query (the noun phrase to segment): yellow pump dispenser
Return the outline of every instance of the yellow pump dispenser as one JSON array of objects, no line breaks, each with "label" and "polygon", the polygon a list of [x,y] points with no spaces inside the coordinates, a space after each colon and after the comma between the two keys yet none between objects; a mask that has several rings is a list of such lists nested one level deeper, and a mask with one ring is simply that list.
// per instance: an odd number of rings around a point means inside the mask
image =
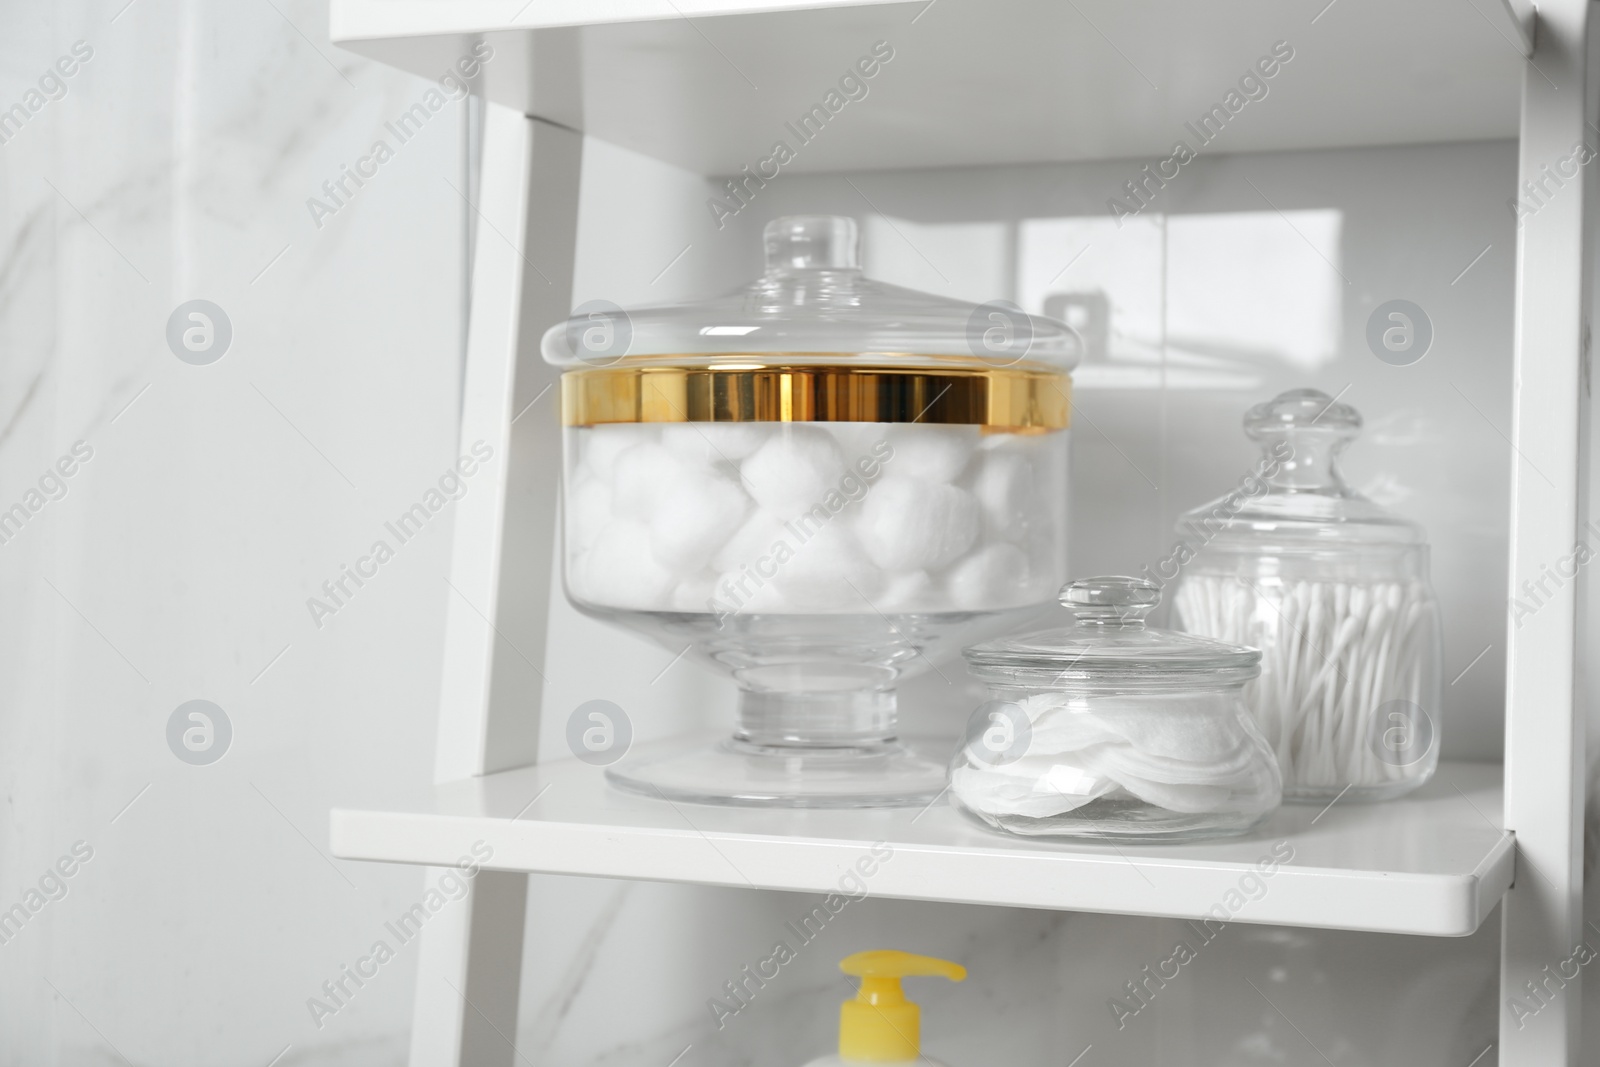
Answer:
[{"label": "yellow pump dispenser", "polygon": [[843,1061],[865,1063],[911,1063],[920,1058],[920,1007],[905,998],[901,983],[903,977],[938,976],[961,982],[966,976],[965,968],[952,962],[895,950],[880,950],[855,953],[840,962],[842,972],[861,978],[856,998],[841,1005],[839,1055]]}]

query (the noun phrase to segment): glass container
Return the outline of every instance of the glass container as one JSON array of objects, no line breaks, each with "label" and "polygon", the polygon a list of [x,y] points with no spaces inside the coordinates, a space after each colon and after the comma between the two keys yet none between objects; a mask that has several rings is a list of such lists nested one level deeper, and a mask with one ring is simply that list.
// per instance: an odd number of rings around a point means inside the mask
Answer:
[{"label": "glass container", "polygon": [[1423,529],[1352,490],[1340,475],[1339,455],[1362,429],[1358,411],[1315,389],[1291,390],[1246,412],[1244,430],[1264,449],[1255,470],[1235,492],[1185,514],[1179,523],[1180,557],[1187,558],[1174,599],[1179,626],[1190,632],[1261,649],[1262,676],[1246,693],[1250,704],[1282,767],[1286,799],[1311,803],[1384,799],[1404,794],[1429,780],[1439,755],[1441,642],[1438,606],[1430,584],[1428,547]]},{"label": "glass container", "polygon": [[973,714],[965,740],[952,759],[949,790],[956,806],[994,828],[1021,835],[1142,840],[1190,839],[1247,832],[1279,806],[1282,785],[1276,761],[1245,703],[1243,688],[1259,675],[1257,650],[1145,626],[1145,617],[1160,601],[1160,587],[1141,578],[1105,577],[1071,582],[1059,598],[1074,614],[1074,625],[1002,638],[966,650],[970,672],[988,685],[991,699]]},{"label": "glass container", "polygon": [[901,737],[895,686],[940,655],[997,630],[1049,599],[1064,577],[1070,378],[1079,343],[1066,325],[999,304],[971,305],[870,281],[858,268],[856,223],[841,217],[775,219],[765,229],[766,272],[752,284],[706,303],[627,311],[595,301],[543,336],[544,358],[560,367],[564,426],[563,571],[567,595],[578,608],[726,671],[740,687],[734,735],[717,745],[629,755],[607,770],[614,784],[653,796],[695,801],[809,807],[926,803],[944,788],[944,745],[921,750]]}]

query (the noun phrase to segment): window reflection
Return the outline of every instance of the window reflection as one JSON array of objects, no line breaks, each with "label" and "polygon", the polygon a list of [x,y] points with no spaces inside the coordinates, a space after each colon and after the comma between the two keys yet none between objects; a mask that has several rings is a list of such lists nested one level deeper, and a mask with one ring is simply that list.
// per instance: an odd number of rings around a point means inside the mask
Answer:
[{"label": "window reflection", "polygon": [[1338,356],[1342,281],[1338,268],[1342,213],[1335,209],[1160,216],[1126,220],[1120,228],[1108,217],[1075,217],[1025,220],[1019,224],[1017,291],[1023,308],[1065,319],[1083,334],[1089,353],[1073,378],[1078,389],[1137,389],[1144,388],[1257,390],[1271,368],[1310,372]]},{"label": "window reflection", "polygon": [[1064,319],[1084,337],[1087,355],[1073,377],[1078,390],[1136,389],[1259,391],[1286,371],[1306,376],[1334,360],[1339,352],[1344,280],[1340,272],[1342,211],[1327,209],[1141,216],[1117,222],[1103,215],[996,221],[923,222],[875,215],[863,220],[866,273],[885,281],[973,302],[1012,298],[1026,310]]}]

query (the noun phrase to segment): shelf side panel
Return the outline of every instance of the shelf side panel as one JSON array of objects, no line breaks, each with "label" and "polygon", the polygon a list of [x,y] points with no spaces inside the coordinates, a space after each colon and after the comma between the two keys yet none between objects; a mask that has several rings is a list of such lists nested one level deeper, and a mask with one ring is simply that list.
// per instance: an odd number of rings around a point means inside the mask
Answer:
[{"label": "shelf side panel", "polygon": [[[554,374],[537,352],[542,330],[570,312],[582,136],[490,103],[486,108],[481,190],[464,192],[476,239],[459,454],[483,466],[474,490],[456,504],[435,771],[437,781],[471,778],[535,761],[553,558],[560,444]],[[422,935],[411,1047],[411,1067],[453,1067],[464,1064],[510,1067],[514,1051],[500,1034],[515,1033],[528,879],[525,873],[481,872],[446,924],[426,927]]]},{"label": "shelf side panel", "polygon": [[1574,1067],[1580,1058],[1581,973],[1567,965],[1582,937],[1582,837],[1584,719],[1577,704],[1577,584],[1562,568],[1593,535],[1583,528],[1582,452],[1586,436],[1587,229],[1593,194],[1593,169],[1573,160],[1576,145],[1593,144],[1586,127],[1587,69],[1591,54],[1588,0],[1553,0],[1538,9],[1535,44],[1524,74],[1518,190],[1511,205],[1517,220],[1517,288],[1514,326],[1512,500],[1506,728],[1506,827],[1518,837],[1517,874],[1503,910],[1499,1062],[1524,1067]]}]

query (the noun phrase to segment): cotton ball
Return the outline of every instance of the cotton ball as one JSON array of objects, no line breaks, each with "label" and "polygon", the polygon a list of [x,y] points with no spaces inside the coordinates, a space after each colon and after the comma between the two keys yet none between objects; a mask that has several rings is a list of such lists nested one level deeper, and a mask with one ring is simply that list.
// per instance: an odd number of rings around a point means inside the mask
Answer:
[{"label": "cotton ball", "polygon": [[879,610],[887,612],[902,612],[926,609],[934,593],[933,581],[926,571],[919,570],[887,575],[882,591],[874,598],[874,604]]},{"label": "cotton ball", "polygon": [[778,565],[775,580],[784,597],[795,606],[806,609],[837,611],[869,611],[873,600],[883,588],[884,575],[868,558],[857,541],[841,523],[836,521],[820,528],[807,540],[795,548],[793,557]]},{"label": "cotton ball", "polygon": [[625,520],[611,523],[600,535],[582,562],[582,587],[587,598],[598,604],[625,608],[652,609],[664,606],[675,576],[656,562],[652,553],[649,529],[641,522]]},{"label": "cotton ball", "polygon": [[886,437],[893,454],[885,461],[887,469],[898,477],[920,478],[936,482],[951,482],[960,476],[979,443],[980,431],[977,426],[903,424],[889,427]]},{"label": "cotton ball", "polygon": [[677,456],[687,462],[709,464],[720,462],[737,463],[751,454],[772,435],[773,424],[759,423],[716,423],[692,422],[680,424],[668,424],[663,428],[662,439],[664,445]]},{"label": "cotton ball", "polygon": [[990,452],[980,457],[973,483],[973,491],[982,509],[986,538],[1020,541],[1026,537],[1034,509],[1034,490],[1032,465],[1022,456],[1008,452]]},{"label": "cotton ball", "polygon": [[875,462],[880,461],[882,455],[887,454],[889,447],[887,434],[889,429],[888,425],[880,423],[838,422],[821,424],[838,441],[847,467],[857,470],[860,462],[864,460]]},{"label": "cotton ball", "polygon": [[725,572],[717,580],[712,592],[721,610],[731,614],[752,615],[786,611],[789,605],[780,588],[769,579],[761,576],[752,565]]},{"label": "cotton ball", "polygon": [[592,426],[579,430],[577,436],[577,448],[582,462],[593,474],[602,479],[611,480],[616,459],[625,451],[637,444],[653,441],[656,435],[654,427],[635,424],[613,424]]},{"label": "cotton ball", "polygon": [[696,571],[705,567],[738,527],[749,505],[749,499],[740,487],[709,468],[699,467],[684,471],[671,485],[650,514],[649,523],[653,549],[657,561],[680,574]]},{"label": "cotton ball", "polygon": [[760,505],[783,519],[795,518],[821,502],[824,494],[835,489],[846,470],[838,443],[832,435],[815,427],[790,425],[771,437],[742,463],[741,476],[745,487]]},{"label": "cotton ball", "polygon": [[592,600],[586,585],[587,577],[587,552],[568,551],[565,556],[563,572],[565,589],[570,599],[581,602],[586,602]]},{"label": "cotton ball", "polygon": [[985,453],[1009,450],[1013,447],[1014,443],[1020,440],[1020,435],[1001,432],[981,434],[979,450]]},{"label": "cotton ball", "polygon": [[1031,600],[1028,559],[1020,548],[1009,543],[990,544],[952,566],[947,578],[947,584],[952,601],[959,608],[970,610],[992,609],[1026,604]]},{"label": "cotton ball", "polygon": [[1031,456],[1043,435],[1035,434],[1023,434],[1004,432],[992,432],[981,435],[979,450],[985,453],[1013,453]]},{"label": "cotton ball", "polygon": [[744,566],[754,566],[764,558],[771,556],[775,544],[781,540],[787,542],[792,540],[783,523],[769,512],[756,509],[713,556],[712,565],[717,572],[737,572]]},{"label": "cotton ball", "polygon": [[896,476],[882,480],[866,494],[856,529],[871,560],[886,570],[901,571],[942,568],[968,551],[977,538],[980,519],[978,503],[972,494],[952,485]]},{"label": "cotton ball", "polygon": [[570,489],[565,497],[566,517],[567,551],[574,553],[587,551],[611,519],[612,490],[605,482],[593,477],[580,477]]},{"label": "cotton ball", "polygon": [[613,469],[613,510],[619,517],[647,520],[666,497],[669,490],[686,471],[685,464],[657,442],[647,441],[630,446],[616,457]]},{"label": "cotton ball", "polygon": [[716,576],[703,571],[677,584],[670,593],[670,601],[673,609],[685,612],[706,612],[711,610],[708,605],[715,596]]}]

